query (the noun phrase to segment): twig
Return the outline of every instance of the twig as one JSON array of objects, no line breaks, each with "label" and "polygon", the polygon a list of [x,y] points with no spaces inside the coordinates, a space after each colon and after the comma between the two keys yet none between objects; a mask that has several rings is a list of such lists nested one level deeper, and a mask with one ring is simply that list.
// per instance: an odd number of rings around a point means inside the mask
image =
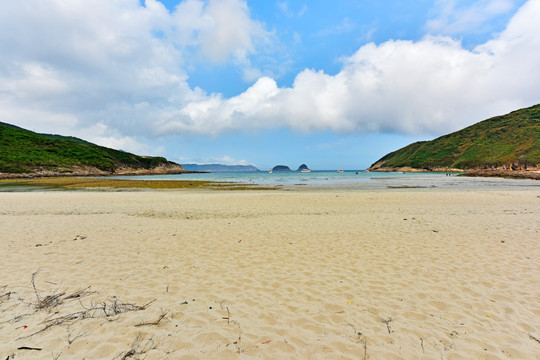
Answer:
[{"label": "twig", "polygon": [[12,323],[17,322],[24,318],[25,317],[32,316],[35,314],[33,313],[29,313],[25,314],[22,314],[14,316],[13,319],[5,320],[7,321],[0,322],[0,324],[8,323]]},{"label": "twig", "polygon": [[71,294],[65,297],[64,300],[79,298],[83,298],[82,297],[91,295],[96,293],[96,291],[90,291],[88,290],[92,287],[89,286],[86,288],[78,290]]},{"label": "twig", "polygon": [[386,319],[381,319],[383,323],[385,323],[387,327],[388,332],[390,335],[392,331],[390,327],[390,322],[392,322],[392,318],[390,317]]},{"label": "twig", "polygon": [[162,319],[166,316],[168,312],[162,312],[162,313],[156,321],[152,322],[147,322],[134,325],[136,327],[144,326],[149,325],[158,325]]},{"label": "twig", "polygon": [[132,344],[130,349],[124,353],[121,353],[113,359],[117,359],[121,355],[120,360],[124,360],[135,356],[145,354],[149,351],[156,348],[156,346],[152,338],[148,339],[142,349],[140,349],[142,341],[144,340],[144,334],[139,334],[134,340]]},{"label": "twig", "polygon": [[367,360],[368,359],[367,348],[367,342],[365,338],[363,340],[362,338],[362,343],[364,350],[364,360]]},{"label": "twig", "polygon": [[4,294],[0,295],[0,303],[6,300],[10,300],[11,294],[13,294],[13,292],[9,291],[11,292],[8,292]]},{"label": "twig", "polygon": [[421,347],[424,354],[425,352],[423,338],[420,338],[421,343]]},{"label": "twig", "polygon": [[17,350],[35,350],[39,351],[43,350],[41,348],[33,347],[22,346],[17,348],[19,349]]},{"label": "twig", "polygon": [[[69,295],[65,296],[67,292],[62,292],[55,294],[48,295],[43,298],[39,295],[39,293],[35,284],[35,279],[40,270],[39,268],[35,273],[32,274],[32,278],[31,282],[37,299],[37,303],[36,307],[38,310],[45,309],[50,309],[62,304],[66,300],[84,297],[96,292],[89,291],[90,287],[80,289]],[[54,284],[56,283],[48,282]]]},{"label": "twig", "polygon": [[121,360],[124,360],[137,354],[137,350],[140,345],[140,344],[143,339],[143,335],[141,334],[139,334],[134,340],[132,343],[131,348],[131,349],[124,353],[122,357],[121,356]]},{"label": "twig", "polygon": [[75,320],[83,319],[89,316],[87,311],[80,311],[78,312],[72,313],[54,318],[50,319],[46,319],[39,324],[59,324]]},{"label": "twig", "polygon": [[139,310],[144,310],[151,304],[156,301],[158,300],[156,299],[154,299],[144,305],[142,307],[141,305]]},{"label": "twig", "polygon": [[37,308],[40,309],[53,308],[63,303],[63,301],[62,297],[66,294],[65,292],[61,292],[61,293],[51,295],[47,295],[46,297],[42,299],[40,303],[38,303]]},{"label": "twig", "polygon": [[240,354],[244,351],[241,346],[241,340],[242,330],[239,324],[236,320],[232,320],[232,322],[236,324],[239,330],[239,333],[237,341],[236,341],[232,344],[235,344],[237,348],[237,353]]},{"label": "twig", "polygon": [[540,339],[536,337],[529,333],[529,335],[530,339],[534,340],[539,343],[540,343]]},{"label": "twig", "polygon": [[71,333],[72,335],[71,331],[68,335],[68,344],[71,345],[77,339],[84,336],[88,335],[88,333],[83,333],[79,332],[75,337],[71,339]]},{"label": "twig", "polygon": [[[44,328],[26,336],[18,338],[17,340],[28,338],[45,331],[54,326],[88,318],[104,317],[108,319],[116,315],[127,312],[145,310],[154,300],[142,306],[134,304],[121,302],[116,299],[108,302],[106,301],[99,304],[93,304],[89,309],[83,306],[84,310],[46,320],[39,324],[45,324]],[[113,321],[117,319],[113,317]]]},{"label": "twig", "polygon": [[[84,318],[85,317],[78,317],[79,313],[76,313],[72,314],[49,320],[51,322],[48,324],[46,324],[44,328],[26,336],[20,337],[15,340],[17,340],[26,339],[45,331],[54,326],[59,325],[63,323],[68,321],[72,321]],[[84,312],[79,312],[82,313]]]},{"label": "twig", "polygon": [[40,269],[39,267],[38,270],[32,274],[32,278],[31,281],[35,294],[37,298],[38,309],[39,307],[40,309],[41,300],[38,292],[35,285],[35,278],[38,273],[39,273]]},{"label": "twig", "polygon": [[228,317],[222,317],[222,319],[227,320],[227,324],[231,323],[230,322],[230,312],[228,307],[226,307],[228,315],[226,316]]}]

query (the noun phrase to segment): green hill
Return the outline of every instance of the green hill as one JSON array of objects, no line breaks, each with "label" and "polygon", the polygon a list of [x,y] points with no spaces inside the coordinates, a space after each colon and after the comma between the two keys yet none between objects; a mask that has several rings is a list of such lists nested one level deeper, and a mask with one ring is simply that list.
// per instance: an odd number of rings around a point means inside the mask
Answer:
[{"label": "green hill", "polygon": [[0,175],[9,176],[55,175],[91,175],[153,173],[167,173],[182,172],[183,168],[179,165],[168,161],[162,157],[144,157],[125,152],[104,147],[73,137],[67,137],[58,135],[40,134],[20,128],[16,126],[0,122]]},{"label": "green hill", "polygon": [[453,133],[443,136],[431,141],[416,142],[383,157],[372,165],[369,170],[374,171],[419,170],[437,171],[485,169],[528,169],[540,167],[540,104],[531,107],[515,111],[506,115],[494,117],[483,121]]}]

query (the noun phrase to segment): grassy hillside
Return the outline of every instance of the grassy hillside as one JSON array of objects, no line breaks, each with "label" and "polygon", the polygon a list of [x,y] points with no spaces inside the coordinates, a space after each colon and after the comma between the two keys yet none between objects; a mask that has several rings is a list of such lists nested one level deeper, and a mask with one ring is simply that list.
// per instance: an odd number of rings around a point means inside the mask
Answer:
[{"label": "grassy hillside", "polygon": [[432,170],[433,169],[478,169],[485,168],[518,167],[522,168],[540,166],[540,104],[531,107],[515,111],[506,115],[494,117],[453,133],[441,137],[434,140],[414,143],[394,152],[388,154],[372,165],[369,170],[375,170],[407,168]]},{"label": "grassy hillside", "polygon": [[135,169],[151,169],[160,165],[171,164],[164,157],[142,157],[133,154],[96,145],[77,138],[57,135],[38,134],[18,127],[0,122],[0,173],[13,173],[17,174],[30,173],[40,170],[58,171],[68,173],[74,168],[93,168],[110,173],[121,167],[127,167]]}]

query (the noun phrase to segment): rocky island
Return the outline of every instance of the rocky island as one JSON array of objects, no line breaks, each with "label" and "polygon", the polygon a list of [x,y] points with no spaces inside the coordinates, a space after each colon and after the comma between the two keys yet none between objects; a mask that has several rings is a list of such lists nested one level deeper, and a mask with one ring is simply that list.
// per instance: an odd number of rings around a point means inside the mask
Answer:
[{"label": "rocky island", "polygon": [[288,166],[282,165],[278,165],[272,168],[272,172],[278,172],[289,171],[290,173],[291,169]]}]

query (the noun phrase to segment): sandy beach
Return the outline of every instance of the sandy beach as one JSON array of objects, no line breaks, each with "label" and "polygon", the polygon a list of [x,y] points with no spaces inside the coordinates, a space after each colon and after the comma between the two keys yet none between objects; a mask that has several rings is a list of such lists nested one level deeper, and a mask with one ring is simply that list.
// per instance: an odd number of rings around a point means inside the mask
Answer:
[{"label": "sandy beach", "polygon": [[244,191],[166,190],[110,192],[94,191],[68,191],[0,193],[0,359],[413,359],[540,359],[540,192],[534,188],[517,189],[451,190],[428,189],[371,191]]}]

